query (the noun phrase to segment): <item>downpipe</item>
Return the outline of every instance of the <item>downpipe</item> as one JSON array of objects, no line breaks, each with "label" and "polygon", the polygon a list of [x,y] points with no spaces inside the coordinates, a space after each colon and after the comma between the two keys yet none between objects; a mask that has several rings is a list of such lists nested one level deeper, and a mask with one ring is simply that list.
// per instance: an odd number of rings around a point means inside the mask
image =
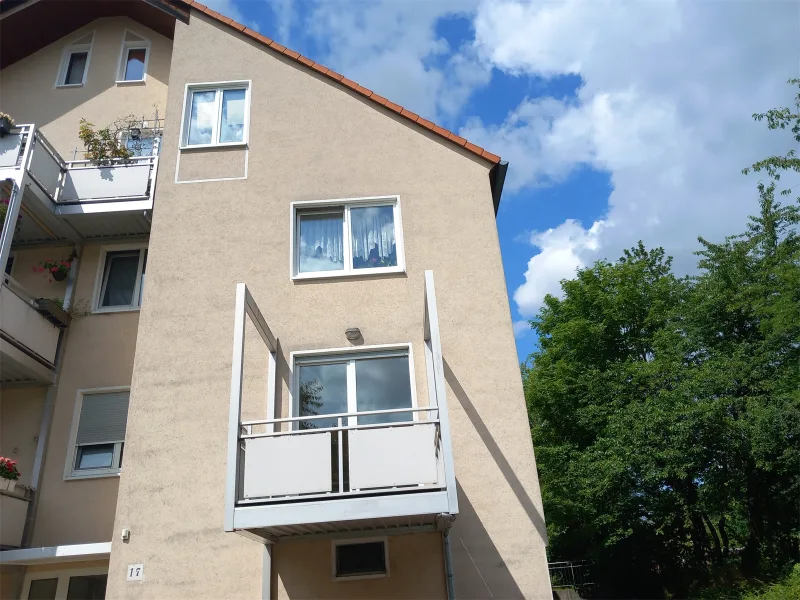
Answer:
[{"label": "downpipe", "polygon": [[452,556],[450,540],[449,536],[454,518],[451,514],[440,514],[437,518],[441,527],[443,526],[442,534],[444,561],[446,581],[447,600],[455,600],[455,590],[454,575],[452,563]]}]

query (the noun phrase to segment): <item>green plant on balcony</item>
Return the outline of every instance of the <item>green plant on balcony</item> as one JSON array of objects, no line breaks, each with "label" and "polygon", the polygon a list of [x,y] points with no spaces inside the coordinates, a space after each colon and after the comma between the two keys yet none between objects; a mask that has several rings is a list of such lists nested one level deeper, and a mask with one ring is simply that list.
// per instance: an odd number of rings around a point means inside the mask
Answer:
[{"label": "green plant on balcony", "polygon": [[16,481],[19,479],[20,473],[16,466],[18,462],[8,458],[0,456],[0,489],[12,491],[16,485]]},{"label": "green plant on balcony", "polygon": [[[6,198],[2,198],[0,201],[0,225],[5,222],[6,216],[8,211],[9,205],[10,200]],[[17,224],[16,231],[20,230],[19,229],[19,223],[22,219],[22,214],[18,214],[17,219]]]},{"label": "green plant on balcony", "polygon": [[49,299],[53,302],[72,318],[84,317],[92,314],[90,301],[84,299],[80,299],[75,301],[67,308],[64,307],[64,298],[53,297]]},{"label": "green plant on balcony", "polygon": [[129,130],[134,117],[130,116],[118,119],[110,125],[96,130],[95,125],[84,119],[80,120],[79,137],[85,146],[85,158],[99,165],[108,165],[119,159],[124,160],[131,158],[132,153],[120,144],[120,133]]},{"label": "green plant on balcony", "polygon": [[62,260],[49,259],[39,263],[37,266],[32,267],[34,272],[46,274],[50,278],[49,281],[63,281],[68,275],[72,264],[70,259]]},{"label": "green plant on balcony", "polygon": [[11,116],[6,113],[0,112],[0,137],[7,135],[15,125],[15,121]]}]

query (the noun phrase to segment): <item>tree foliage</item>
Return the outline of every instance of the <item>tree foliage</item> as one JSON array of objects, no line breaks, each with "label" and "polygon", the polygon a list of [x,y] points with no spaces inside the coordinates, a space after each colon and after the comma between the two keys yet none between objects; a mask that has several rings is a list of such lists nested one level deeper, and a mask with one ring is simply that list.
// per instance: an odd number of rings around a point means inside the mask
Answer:
[{"label": "tree foliage", "polygon": [[[777,174],[800,165],[792,152],[752,165],[774,178],[769,184],[759,184],[760,214],[751,218],[746,231],[715,244],[700,237],[699,275],[680,279],[672,273],[670,260],[661,249],[648,250],[641,242],[616,262],[600,261],[562,282],[563,299],[548,296],[533,326],[540,336],[540,347],[523,370],[526,397],[539,470],[553,560],[591,559],[595,564],[596,594],[605,597],[687,597],[706,587],[739,578],[776,576],[788,563],[800,561],[800,276],[800,202],[784,207],[775,198]],[[777,108],[763,115],[772,129],[790,129],[800,143],[800,114]]]}]

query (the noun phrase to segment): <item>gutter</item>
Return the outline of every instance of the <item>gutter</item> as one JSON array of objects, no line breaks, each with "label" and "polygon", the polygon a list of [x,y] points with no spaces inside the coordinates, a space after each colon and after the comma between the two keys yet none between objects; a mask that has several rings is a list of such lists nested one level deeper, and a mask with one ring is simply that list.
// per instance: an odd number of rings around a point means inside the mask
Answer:
[{"label": "gutter", "polygon": [[497,215],[499,209],[500,201],[504,185],[509,164],[507,161],[501,161],[494,165],[489,173],[491,190],[494,208],[495,216]]}]

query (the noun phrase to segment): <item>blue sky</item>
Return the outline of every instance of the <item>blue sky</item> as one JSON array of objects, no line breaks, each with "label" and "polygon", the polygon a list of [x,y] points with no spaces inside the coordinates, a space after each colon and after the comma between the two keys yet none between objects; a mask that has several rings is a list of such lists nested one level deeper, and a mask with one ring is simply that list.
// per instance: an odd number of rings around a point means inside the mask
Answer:
[{"label": "blue sky", "polygon": [[757,210],[756,179],[740,174],[741,168],[769,154],[786,152],[792,140],[752,122],[751,113],[791,103],[793,95],[785,80],[800,76],[800,3],[793,0],[711,2],[669,0],[205,0],[207,4],[509,160],[510,169],[497,222],[520,360],[534,350],[536,339],[525,323],[538,312],[545,294],[559,294],[559,281],[599,258],[614,259],[641,238],[647,246],[664,246],[680,274],[694,270],[698,234],[715,241],[744,228],[747,215]]}]

